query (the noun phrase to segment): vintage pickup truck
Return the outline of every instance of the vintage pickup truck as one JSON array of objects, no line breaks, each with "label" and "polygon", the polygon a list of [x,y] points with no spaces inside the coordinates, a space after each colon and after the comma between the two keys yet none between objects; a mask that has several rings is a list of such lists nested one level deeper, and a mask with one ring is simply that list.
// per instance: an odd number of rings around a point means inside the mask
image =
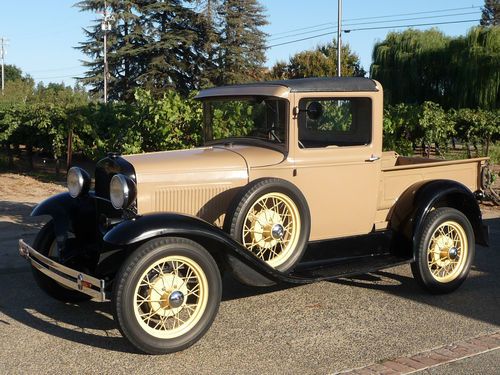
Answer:
[{"label": "vintage pickup truck", "polygon": [[67,179],[68,192],[51,197],[37,206],[31,215],[48,215],[52,218],[41,230],[31,247],[20,239],[19,252],[31,262],[35,279],[40,287],[51,296],[63,301],[112,300],[115,319],[123,336],[142,352],[157,354],[179,351],[195,343],[209,328],[217,313],[222,291],[221,273],[229,272],[238,280],[249,285],[264,286],[279,283],[300,284],[368,272],[408,262],[417,282],[433,294],[454,291],[466,278],[473,260],[476,243],[487,245],[488,235],[478,204],[482,189],[482,172],[488,158],[450,161],[405,157],[382,151],[383,91],[379,82],[365,78],[311,78],[229,86],[203,90],[197,95],[204,108],[204,148],[121,156],[113,153],[97,163],[93,188],[89,173],[77,167],[70,168]]}]

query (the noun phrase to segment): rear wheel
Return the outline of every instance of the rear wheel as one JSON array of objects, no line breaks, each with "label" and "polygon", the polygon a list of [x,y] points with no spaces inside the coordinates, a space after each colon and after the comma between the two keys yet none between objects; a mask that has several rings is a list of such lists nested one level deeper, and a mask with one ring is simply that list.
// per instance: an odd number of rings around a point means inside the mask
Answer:
[{"label": "rear wheel", "polygon": [[186,238],[156,238],[140,246],[124,263],[116,280],[113,302],[116,320],[122,333],[137,349],[150,354],[162,354],[178,351],[189,347],[202,337],[214,320],[220,302],[222,286],[218,267],[211,255],[200,245]]},{"label": "rear wheel", "polygon": [[[58,300],[65,302],[79,302],[89,300],[92,298],[85,294],[67,288],[58,283],[33,267],[32,268],[33,276],[38,286],[46,293],[50,296]],[[33,248],[46,257],[53,258],[56,256],[57,248],[56,238],[55,234],[53,221],[51,220],[41,228],[33,243]]]},{"label": "rear wheel", "polygon": [[458,210],[450,208],[438,208],[429,213],[423,224],[423,228],[416,241],[417,250],[415,262],[411,264],[412,273],[419,284],[432,293],[438,294],[451,292],[459,287],[467,278],[475,253],[475,243],[473,229],[467,217]]}]

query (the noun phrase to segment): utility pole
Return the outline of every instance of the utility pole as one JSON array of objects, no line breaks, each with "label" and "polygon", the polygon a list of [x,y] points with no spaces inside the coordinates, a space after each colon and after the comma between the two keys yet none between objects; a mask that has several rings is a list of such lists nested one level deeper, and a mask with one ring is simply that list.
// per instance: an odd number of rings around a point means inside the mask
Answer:
[{"label": "utility pole", "polygon": [[342,0],[338,0],[338,20],[337,41],[337,68],[338,72],[337,76],[341,78],[341,49],[342,45],[341,41],[342,23]]},{"label": "utility pole", "polygon": [[101,24],[101,28],[103,32],[103,48],[104,70],[103,74],[104,76],[103,82],[104,84],[104,103],[107,103],[107,99],[108,95],[107,91],[107,83],[109,74],[107,58],[107,32],[111,30],[111,22],[114,18],[111,13],[108,13],[106,0],[104,3],[104,9],[103,16]]},{"label": "utility pole", "polygon": [[7,44],[8,40],[6,38],[2,37],[0,39],[0,50],[1,70],[1,92],[3,96],[4,94],[4,80],[5,82],[4,73],[4,66],[5,56],[6,54],[5,47],[8,43]]}]

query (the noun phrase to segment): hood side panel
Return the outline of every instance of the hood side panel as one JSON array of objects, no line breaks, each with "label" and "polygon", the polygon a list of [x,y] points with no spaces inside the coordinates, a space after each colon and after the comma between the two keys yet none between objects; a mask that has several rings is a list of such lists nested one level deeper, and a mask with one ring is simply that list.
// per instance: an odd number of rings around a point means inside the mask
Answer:
[{"label": "hood side panel", "polygon": [[218,226],[222,226],[224,215],[233,197],[241,186],[248,184],[248,169],[242,156],[227,150],[208,147],[188,150],[173,151],[125,156],[124,158],[134,166],[137,180],[138,196],[138,213],[143,214],[153,212],[174,212],[194,215]]}]

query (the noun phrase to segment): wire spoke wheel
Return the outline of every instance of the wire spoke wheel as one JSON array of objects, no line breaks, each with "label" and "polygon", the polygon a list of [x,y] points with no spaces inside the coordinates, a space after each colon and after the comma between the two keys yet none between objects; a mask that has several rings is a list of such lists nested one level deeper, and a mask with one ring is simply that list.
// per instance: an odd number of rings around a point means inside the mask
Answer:
[{"label": "wire spoke wheel", "polygon": [[457,289],[466,279],[473,262],[475,251],[474,231],[468,218],[462,212],[450,207],[438,207],[429,212],[421,224],[421,229],[415,239],[415,261],[411,263],[412,274],[417,282],[425,289],[434,294],[448,293]]},{"label": "wire spoke wheel", "polygon": [[134,308],[135,316],[141,327],[152,336],[163,339],[170,339],[181,336],[195,326],[203,315],[207,306],[208,296],[208,283],[206,275],[200,265],[192,259],[178,255],[171,255],[163,258],[151,264],[140,277],[135,289]]},{"label": "wire spoke wheel", "polygon": [[244,246],[262,260],[266,262],[273,267],[277,267],[287,261],[293,254],[298,242],[301,228],[301,223],[299,211],[293,200],[283,193],[272,192],[263,195],[256,200],[251,206],[243,221],[242,236],[242,241]]},{"label": "wire spoke wheel", "polygon": [[203,246],[189,239],[178,237],[158,237],[145,242],[131,253],[122,265],[115,282],[113,297],[114,315],[121,333],[138,349],[149,354],[161,354],[175,352],[189,347],[201,338],[211,325],[217,313],[221,298],[222,288],[220,271],[213,257]]},{"label": "wire spoke wheel", "polygon": [[444,283],[452,281],[463,271],[468,255],[468,244],[465,232],[461,225],[454,221],[446,221],[439,225],[432,234],[427,251],[428,267],[433,277],[438,281]]}]

